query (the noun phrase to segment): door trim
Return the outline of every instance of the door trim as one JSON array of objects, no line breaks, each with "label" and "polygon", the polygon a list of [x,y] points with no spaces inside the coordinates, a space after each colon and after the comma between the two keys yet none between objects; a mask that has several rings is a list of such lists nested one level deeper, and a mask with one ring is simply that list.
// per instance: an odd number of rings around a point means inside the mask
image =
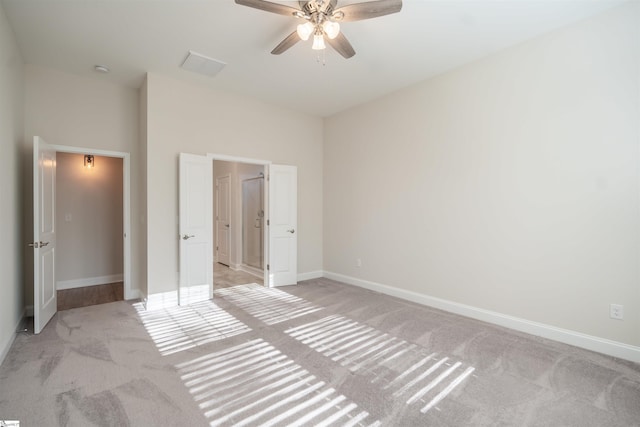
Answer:
[{"label": "door trim", "polygon": [[76,154],[88,154],[92,155],[119,158],[123,159],[123,187],[122,191],[123,199],[123,275],[124,300],[129,300],[143,297],[142,296],[139,289],[132,289],[131,274],[131,229],[130,225],[131,219],[130,193],[131,189],[130,153],[126,152],[113,151],[82,147],[78,147],[50,144],[57,152],[71,153]]}]

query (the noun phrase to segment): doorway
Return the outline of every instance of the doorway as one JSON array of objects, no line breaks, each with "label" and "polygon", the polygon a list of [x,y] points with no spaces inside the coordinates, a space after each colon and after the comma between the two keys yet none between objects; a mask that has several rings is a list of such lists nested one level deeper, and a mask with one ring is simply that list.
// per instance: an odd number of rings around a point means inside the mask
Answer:
[{"label": "doorway", "polygon": [[264,186],[265,166],[261,164],[246,163],[237,161],[213,160],[214,192],[214,209],[215,215],[214,240],[215,244],[214,275],[214,288],[220,288],[251,283],[263,284],[265,275],[264,226]]},{"label": "doorway", "polygon": [[123,158],[94,155],[90,158],[83,154],[58,152],[56,158],[56,187],[55,220],[57,232],[56,282],[57,304],[58,311],[124,300],[123,265]]},{"label": "doorway", "polygon": [[[264,237],[263,260],[263,284],[268,287],[292,285],[297,283],[297,167],[292,165],[280,165],[265,161],[214,154],[200,155],[185,153],[179,153],[179,178],[178,182],[179,198],[178,220],[179,238],[179,275],[178,300],[181,305],[212,298],[214,293],[214,266],[222,265],[215,260],[215,250],[216,232],[213,224],[215,208],[215,188],[213,184],[216,175],[221,174],[219,165],[214,174],[214,162],[239,169],[244,165],[255,167],[259,166],[266,177],[264,188],[264,203],[266,207],[267,225],[263,227]],[[237,238],[230,238],[230,255],[229,264],[232,271],[240,270],[242,264],[236,261],[242,257],[238,250],[242,246],[237,244],[238,229],[236,225],[242,220],[236,218],[241,211],[236,209],[236,214],[230,214],[230,233]],[[238,198],[233,196],[238,180],[231,177],[231,209],[235,209]]]},{"label": "doorway", "polygon": [[33,195],[34,199],[33,212],[34,225],[33,242],[28,244],[34,248],[34,263],[33,267],[34,279],[34,333],[38,335],[57,311],[55,254],[57,253],[57,233],[55,223],[56,198],[55,185],[57,164],[56,159],[58,153],[73,153],[85,155],[114,157],[122,160],[122,268],[123,293],[125,299],[134,299],[134,293],[131,287],[131,271],[130,216],[130,153],[108,151],[47,144],[41,137],[33,136],[33,158],[34,162],[33,175]]}]

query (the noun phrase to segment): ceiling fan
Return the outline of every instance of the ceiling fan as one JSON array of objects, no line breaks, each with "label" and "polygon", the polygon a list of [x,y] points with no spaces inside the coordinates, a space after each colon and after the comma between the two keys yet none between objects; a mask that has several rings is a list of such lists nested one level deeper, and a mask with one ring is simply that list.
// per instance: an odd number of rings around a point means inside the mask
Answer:
[{"label": "ceiling fan", "polygon": [[312,49],[321,50],[326,48],[325,42],[327,43],[346,59],[355,55],[355,51],[347,39],[340,31],[340,22],[349,22],[373,18],[399,12],[402,7],[402,0],[379,0],[350,4],[336,9],[338,0],[299,0],[300,9],[264,0],[234,0],[237,4],[287,16],[292,16],[307,21],[298,25],[296,30],[289,35],[270,52],[275,55],[281,54],[301,40],[308,40],[313,34],[313,42]]}]

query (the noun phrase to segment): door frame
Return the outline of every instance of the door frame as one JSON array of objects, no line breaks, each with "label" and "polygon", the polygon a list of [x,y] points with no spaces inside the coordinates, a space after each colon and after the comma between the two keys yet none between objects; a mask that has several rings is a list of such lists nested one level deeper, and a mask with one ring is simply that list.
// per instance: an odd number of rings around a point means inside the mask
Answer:
[{"label": "door frame", "polygon": [[[257,159],[213,153],[207,153],[207,157],[212,163],[214,160],[230,162],[252,164],[266,166],[270,166],[273,162],[269,160]],[[272,286],[269,280],[269,270],[267,269],[267,265],[269,258],[269,245],[265,244],[263,247],[263,286],[268,287],[272,287]],[[268,208],[269,198],[268,185],[265,183],[263,189],[263,193],[265,209],[266,213]],[[265,226],[263,229],[263,241],[268,243],[269,231],[269,227]]]},{"label": "door frame", "polygon": [[134,292],[132,288],[131,277],[131,232],[130,228],[131,217],[130,194],[131,190],[130,157],[130,153],[89,148],[49,144],[58,152],[121,158],[123,162],[123,186],[122,190],[123,202],[123,275],[124,300],[128,300],[141,297],[139,289]]}]

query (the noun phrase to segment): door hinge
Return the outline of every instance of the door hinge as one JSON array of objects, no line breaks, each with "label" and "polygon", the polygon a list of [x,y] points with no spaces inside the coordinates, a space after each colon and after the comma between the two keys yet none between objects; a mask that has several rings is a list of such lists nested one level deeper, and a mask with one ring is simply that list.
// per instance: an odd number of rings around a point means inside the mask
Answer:
[{"label": "door hinge", "polygon": [[271,225],[270,224],[270,220],[268,218],[267,220],[267,226]]},{"label": "door hinge", "polygon": [[268,263],[267,265],[267,269],[269,272],[270,268],[270,266]]},{"label": "door hinge", "polygon": [[216,251],[220,250],[219,249],[218,245],[217,247],[216,245]]}]

